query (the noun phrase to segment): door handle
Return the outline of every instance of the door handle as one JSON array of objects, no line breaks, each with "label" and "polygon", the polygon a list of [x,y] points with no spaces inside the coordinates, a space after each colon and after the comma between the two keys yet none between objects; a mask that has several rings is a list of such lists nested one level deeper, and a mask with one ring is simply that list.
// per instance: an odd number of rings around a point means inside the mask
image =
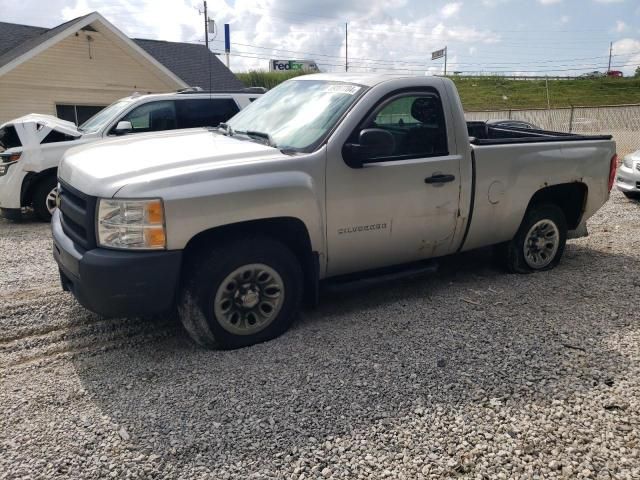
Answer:
[{"label": "door handle", "polygon": [[435,174],[430,177],[425,178],[425,183],[430,184],[439,184],[451,182],[455,180],[455,176],[450,174]]}]

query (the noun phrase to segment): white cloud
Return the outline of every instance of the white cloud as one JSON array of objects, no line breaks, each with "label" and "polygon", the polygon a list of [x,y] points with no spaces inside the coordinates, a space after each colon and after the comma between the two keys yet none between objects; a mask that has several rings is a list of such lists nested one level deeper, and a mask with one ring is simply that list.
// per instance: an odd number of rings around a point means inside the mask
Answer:
[{"label": "white cloud", "polygon": [[543,5],[550,5],[559,3],[563,0],[538,0],[539,3]]},{"label": "white cloud", "polygon": [[560,23],[562,24],[566,24],[570,21],[570,17],[567,15],[563,15],[560,19]]},{"label": "white cloud", "polygon": [[453,16],[459,12],[462,6],[462,2],[453,2],[451,3],[445,4],[445,6],[441,9],[441,13],[443,17],[447,18]]},{"label": "white cloud", "polygon": [[616,23],[615,31],[620,33],[621,32],[625,31],[628,27],[626,23],[624,21],[620,20],[619,19]]},{"label": "white cloud", "polygon": [[[324,71],[343,71],[345,50],[344,35],[344,21],[349,21],[349,61],[352,71],[399,71],[419,74],[423,72],[440,73],[443,61],[430,61],[429,52],[448,46],[450,70],[469,70],[469,66],[457,65],[456,55],[474,54],[481,46],[501,42],[501,36],[488,30],[473,27],[457,18],[466,14],[462,0],[450,0],[440,9],[432,10],[423,2],[414,1],[410,19],[401,19],[399,12],[407,11],[408,0],[323,0],[321,7],[317,0],[208,0],[209,14],[220,28],[220,32],[210,45],[213,51],[220,52],[224,46],[222,28],[224,22],[231,25],[231,70],[268,69],[268,60],[272,58],[314,59]],[[130,37],[204,43],[203,16],[198,13],[202,0],[163,1],[149,0],[48,0],[56,12],[43,20],[36,16],[40,0],[23,0],[11,4],[11,10],[2,9],[3,20],[47,26],[54,26],[72,18],[97,10]],[[482,0],[494,4],[505,4],[511,0]]]},{"label": "white cloud", "polygon": [[597,3],[607,4],[614,3],[621,3],[625,1],[626,0],[593,0]]},{"label": "white cloud", "polygon": [[501,4],[505,4],[509,2],[511,0],[482,0],[483,7],[484,6],[492,8],[497,6]]},{"label": "white cloud", "polygon": [[[613,43],[613,52],[614,56],[612,64],[616,66],[611,69],[618,69],[623,71],[625,75],[633,75],[635,71],[636,67],[640,66],[640,40],[629,38],[623,39]],[[615,60],[623,58],[619,56],[624,56],[625,60],[621,67],[619,67],[621,60]],[[630,54],[630,56],[626,58],[626,54]]]}]

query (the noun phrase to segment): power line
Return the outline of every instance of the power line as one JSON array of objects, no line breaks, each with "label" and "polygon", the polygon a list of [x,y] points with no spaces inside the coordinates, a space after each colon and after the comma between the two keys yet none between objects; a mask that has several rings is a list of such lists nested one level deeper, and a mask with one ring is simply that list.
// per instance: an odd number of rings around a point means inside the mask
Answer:
[{"label": "power line", "polygon": [[[597,56],[593,57],[572,58],[559,60],[546,60],[538,62],[496,62],[492,63],[488,62],[455,62],[455,65],[501,66],[504,65],[531,65],[578,61],[585,60],[593,60],[607,58],[609,56]],[[238,45],[246,47],[279,52],[293,53],[316,57],[325,57],[331,59],[338,59],[343,57],[339,55],[332,55],[315,52],[308,52],[296,50],[291,50],[272,47],[265,47],[249,44],[239,43],[237,42],[233,45]],[[350,57],[351,65],[355,61],[356,63],[369,62],[376,64],[402,64],[418,66],[432,66],[427,62],[424,63],[417,61],[397,60],[374,58]],[[639,51],[622,54],[611,55],[614,57],[625,56],[640,54]],[[566,64],[556,65],[562,67],[571,66]],[[317,58],[306,58],[306,60],[317,60]],[[256,52],[241,52],[244,53],[258,53]],[[223,42],[221,39],[214,42]],[[428,53],[423,51],[422,56]]]}]

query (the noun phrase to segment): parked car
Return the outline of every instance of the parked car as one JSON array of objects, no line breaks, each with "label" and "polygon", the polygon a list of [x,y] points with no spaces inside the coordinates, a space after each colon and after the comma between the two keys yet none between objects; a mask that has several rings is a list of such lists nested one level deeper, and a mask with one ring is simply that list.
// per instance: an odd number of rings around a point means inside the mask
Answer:
[{"label": "parked car", "polygon": [[374,74],[315,74],[295,78],[279,85],[216,130],[177,131],[109,141],[74,149],[66,154],[59,169],[60,205],[52,220],[55,258],[60,268],[63,289],[70,290],[84,307],[104,315],[130,315],[163,311],[177,305],[181,321],[196,343],[210,347],[236,348],[268,340],[284,332],[295,317],[303,298],[314,303],[321,282],[343,282],[376,274],[386,267],[415,262],[496,244],[509,271],[524,273],[550,269],[559,263],[567,237],[586,236],[586,221],[607,201],[615,176],[617,157],[611,136],[589,136],[499,128],[478,121],[468,127],[454,83],[447,78],[390,76]]},{"label": "parked car", "polygon": [[635,152],[624,157],[622,163],[617,172],[616,187],[627,197],[633,199],[640,199],[640,150]]},{"label": "parked car", "polygon": [[615,70],[611,70],[607,72],[607,76],[609,77],[620,78],[624,77],[624,75],[622,71]]},{"label": "parked car", "polygon": [[486,122],[489,125],[500,127],[529,129],[538,130],[541,128],[529,122],[519,120],[503,119],[501,120],[490,120]]},{"label": "parked car", "polygon": [[605,73],[598,71],[594,71],[582,74],[577,78],[583,79],[587,79],[602,78],[606,76],[606,73]]},{"label": "parked car", "polygon": [[78,145],[106,138],[136,133],[209,126],[214,127],[228,119],[263,93],[261,89],[248,89],[243,91],[210,93],[195,89],[189,89],[178,92],[163,94],[135,95],[119,100],[102,110],[78,127],[72,123],[47,115],[31,114],[0,125],[0,164],[0,212],[5,218],[20,219],[23,207],[32,206],[37,216],[44,221],[50,220],[56,202],[57,168],[64,151]]}]

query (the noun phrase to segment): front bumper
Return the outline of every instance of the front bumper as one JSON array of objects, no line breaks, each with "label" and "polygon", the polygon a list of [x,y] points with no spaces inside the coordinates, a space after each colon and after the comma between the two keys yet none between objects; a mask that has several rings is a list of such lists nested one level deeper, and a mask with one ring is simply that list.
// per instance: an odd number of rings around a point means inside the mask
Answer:
[{"label": "front bumper", "polygon": [[52,220],[53,242],[53,255],[59,267],[63,290],[71,291],[78,301],[87,309],[105,316],[129,316],[139,314],[159,313],[168,310],[174,303],[179,278],[182,255],[182,251],[142,252],[129,252],[98,248],[85,250],[75,244],[63,231],[60,219],[60,211],[55,210]]},{"label": "front bumper", "polygon": [[640,171],[637,167],[640,163],[633,162],[631,168],[625,167],[624,165],[620,165],[616,174],[616,185],[618,189],[624,192],[629,192],[640,193]]}]

